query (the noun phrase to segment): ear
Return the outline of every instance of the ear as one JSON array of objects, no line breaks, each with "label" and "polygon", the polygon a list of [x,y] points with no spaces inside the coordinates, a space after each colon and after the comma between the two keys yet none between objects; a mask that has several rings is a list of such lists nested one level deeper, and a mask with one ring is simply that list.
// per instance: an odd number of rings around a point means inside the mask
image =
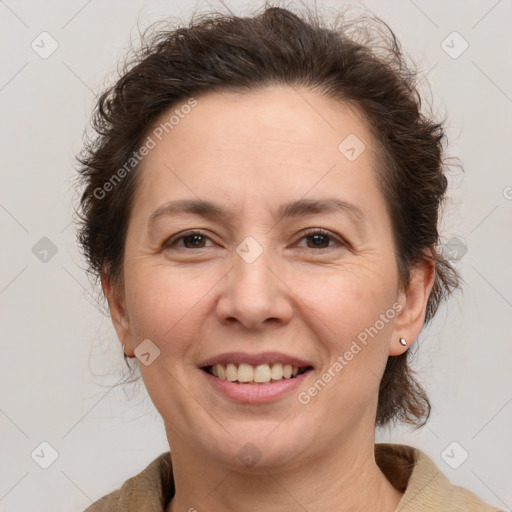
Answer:
[{"label": "ear", "polygon": [[131,332],[129,319],[126,310],[124,298],[124,294],[115,284],[107,272],[101,272],[101,283],[104,295],[107,299],[113,325],[115,329],[119,340],[123,348],[124,353],[128,356],[132,357],[134,356],[133,349],[131,342]]},{"label": "ear", "polygon": [[[405,352],[408,348],[418,337],[424,324],[428,300],[434,284],[435,278],[435,266],[433,260],[429,259],[414,267],[411,272],[409,285],[399,293],[398,301],[402,307],[396,318],[388,353],[389,356],[398,356]],[[400,338],[404,338],[407,342],[407,346],[401,345]]]}]

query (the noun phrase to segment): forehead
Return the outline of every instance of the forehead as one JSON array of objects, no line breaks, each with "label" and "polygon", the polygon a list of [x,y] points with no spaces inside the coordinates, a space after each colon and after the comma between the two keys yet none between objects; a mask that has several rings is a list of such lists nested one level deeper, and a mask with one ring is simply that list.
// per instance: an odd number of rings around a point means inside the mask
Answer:
[{"label": "forehead", "polygon": [[[224,146],[243,145],[238,149],[247,149],[266,144],[268,150],[271,145],[278,146],[288,144],[320,147],[330,145],[332,149],[337,150],[340,137],[351,133],[365,139],[369,138],[367,127],[357,107],[349,105],[307,89],[285,86],[273,86],[248,92],[222,91],[204,94],[194,98],[194,107],[189,107],[190,100],[179,103],[160,116],[151,132],[157,132],[158,142],[164,140],[173,141],[177,144],[184,142],[189,146],[200,148],[209,147],[213,142],[221,151]],[[332,155],[339,156],[336,150]]]},{"label": "forehead", "polygon": [[331,191],[339,187],[370,186],[376,159],[372,136],[357,109],[309,90],[282,86],[247,92],[215,92],[194,97],[194,107],[182,108],[191,101],[176,105],[161,115],[147,134],[154,140],[155,146],[144,159],[140,168],[138,197],[154,205],[169,200],[169,196],[203,198],[214,195],[219,199],[242,198],[258,195],[271,197],[289,195],[291,200],[305,195],[309,191]]}]

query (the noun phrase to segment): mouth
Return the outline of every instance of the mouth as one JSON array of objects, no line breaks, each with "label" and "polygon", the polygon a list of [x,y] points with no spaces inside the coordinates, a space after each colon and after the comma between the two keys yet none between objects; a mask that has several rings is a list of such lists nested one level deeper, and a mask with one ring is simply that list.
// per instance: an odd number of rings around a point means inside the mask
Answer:
[{"label": "mouth", "polygon": [[218,379],[238,384],[257,385],[269,385],[274,383],[296,378],[313,369],[311,365],[303,366],[296,366],[291,364],[275,363],[264,363],[255,365],[248,363],[233,363],[218,364],[203,366],[201,369],[210,375]]},{"label": "mouth", "polygon": [[232,352],[217,355],[202,361],[198,366],[205,377],[207,382],[215,392],[234,402],[251,405],[277,402],[289,398],[307,380],[314,370],[314,365],[309,361],[279,352],[263,352],[256,354],[245,352]]}]

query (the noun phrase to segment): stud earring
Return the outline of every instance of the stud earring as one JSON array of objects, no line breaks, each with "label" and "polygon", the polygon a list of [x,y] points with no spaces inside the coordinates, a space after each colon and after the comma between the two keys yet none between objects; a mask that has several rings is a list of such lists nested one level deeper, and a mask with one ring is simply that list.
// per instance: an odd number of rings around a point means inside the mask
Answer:
[{"label": "stud earring", "polygon": [[399,341],[402,346],[407,346],[407,342],[404,338],[400,338]]}]

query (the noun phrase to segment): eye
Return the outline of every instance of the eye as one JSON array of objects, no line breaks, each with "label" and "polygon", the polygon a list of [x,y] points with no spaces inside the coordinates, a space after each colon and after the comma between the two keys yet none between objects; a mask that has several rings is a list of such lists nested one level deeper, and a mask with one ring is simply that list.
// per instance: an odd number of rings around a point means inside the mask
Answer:
[{"label": "eye", "polygon": [[[199,249],[208,248],[204,245],[206,241],[211,239],[203,232],[201,231],[190,231],[175,236],[170,239],[164,244],[164,248],[169,248],[177,246],[178,248],[191,249]],[[181,245],[180,242],[183,242],[184,245]]]},{"label": "eye", "polygon": [[[337,245],[340,246],[347,246],[347,243],[337,237],[328,231],[318,228],[312,228],[304,233],[301,240],[311,240],[312,245],[308,245],[307,248],[320,249],[329,249]],[[334,242],[334,245],[329,245],[329,242]]]},{"label": "eye", "polygon": [[[319,228],[312,228],[303,234],[300,240],[311,240],[311,245],[308,244],[306,248],[316,249],[320,251],[325,249],[329,249],[336,246],[348,247],[347,243],[330,232]],[[210,247],[205,245],[208,240],[212,239],[202,231],[195,230],[182,233],[170,238],[164,245],[164,248],[168,248],[175,247],[183,249],[204,249]]]}]

